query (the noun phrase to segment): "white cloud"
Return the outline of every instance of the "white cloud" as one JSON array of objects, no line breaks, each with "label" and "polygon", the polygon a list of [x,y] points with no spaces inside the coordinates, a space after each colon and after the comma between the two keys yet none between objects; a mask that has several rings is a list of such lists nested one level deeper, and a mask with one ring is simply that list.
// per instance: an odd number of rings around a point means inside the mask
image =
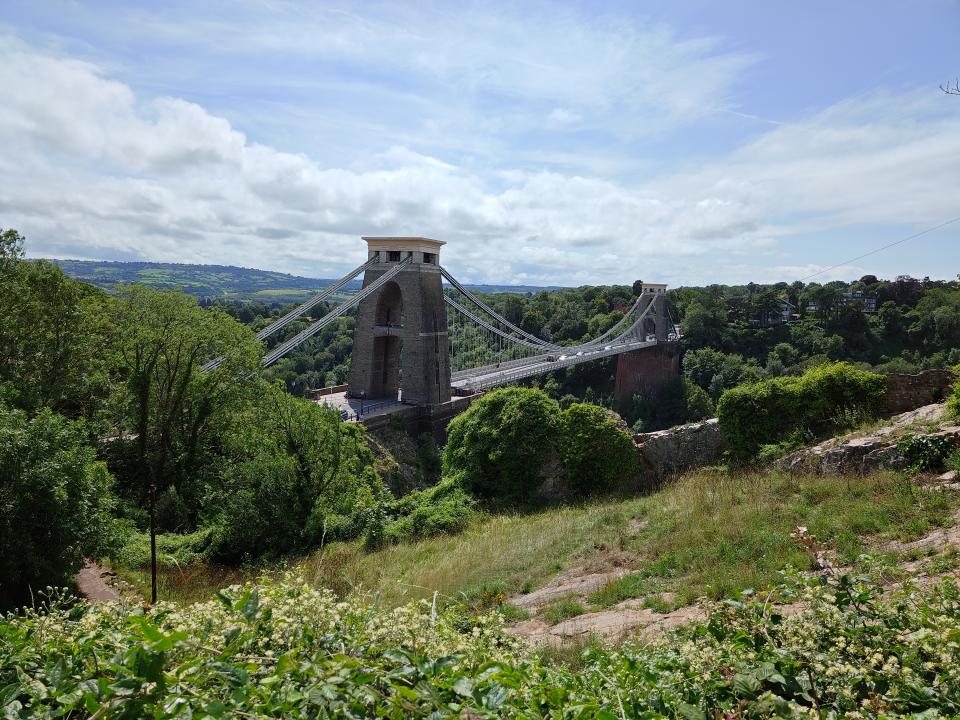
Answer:
[{"label": "white cloud", "polygon": [[557,129],[569,127],[579,122],[582,118],[578,113],[567,110],[563,108],[558,107],[551,110],[546,119],[547,126]]},{"label": "white cloud", "polygon": [[34,51],[12,40],[0,48],[0,86],[5,87],[5,106],[0,118],[0,219],[28,235],[28,251],[40,255],[220,263],[269,268],[316,276],[335,276],[363,259],[362,234],[417,234],[448,240],[444,261],[462,280],[500,282],[516,277],[535,284],[630,282],[638,276],[688,284],[726,280],[761,271],[758,256],[783,277],[805,271],[785,261],[784,238],[852,224],[925,225],[957,212],[952,188],[960,187],[960,116],[918,95],[875,95],[836,105],[799,124],[776,127],[721,161],[636,186],[581,175],[504,169],[485,175],[436,156],[392,144],[352,168],[325,167],[312,158],[250,141],[226,120],[179,98],[142,99],[94,65]]}]

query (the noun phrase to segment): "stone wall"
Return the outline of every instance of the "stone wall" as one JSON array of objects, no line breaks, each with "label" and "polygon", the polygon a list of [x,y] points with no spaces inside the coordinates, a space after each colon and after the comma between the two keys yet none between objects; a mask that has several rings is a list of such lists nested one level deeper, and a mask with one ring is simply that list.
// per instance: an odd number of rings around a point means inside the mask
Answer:
[{"label": "stone wall", "polygon": [[424,433],[430,433],[439,446],[446,442],[446,430],[450,421],[469,407],[478,398],[484,393],[477,393],[469,396],[460,396],[430,408],[414,406],[406,406],[389,413],[361,418],[360,422],[370,431],[378,431],[388,427],[391,423],[398,424],[410,435],[415,438]]},{"label": "stone wall", "polygon": [[884,410],[891,414],[901,413],[944,400],[956,380],[951,370],[931,369],[915,374],[903,374],[893,373],[885,375],[888,388],[884,400]]},{"label": "stone wall", "polygon": [[638,434],[634,436],[638,460],[641,470],[639,483],[647,488],[656,487],[666,478],[692,468],[715,464],[722,461],[723,455],[728,446],[715,418],[706,421],[655,432]]}]

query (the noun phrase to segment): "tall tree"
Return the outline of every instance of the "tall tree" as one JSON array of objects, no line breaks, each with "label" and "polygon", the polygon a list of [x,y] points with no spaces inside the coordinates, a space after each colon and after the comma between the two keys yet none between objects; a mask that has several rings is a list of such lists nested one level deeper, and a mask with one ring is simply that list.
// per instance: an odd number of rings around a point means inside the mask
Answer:
[{"label": "tall tree", "polygon": [[[139,285],[122,289],[113,307],[112,324],[116,344],[115,369],[127,388],[125,407],[127,429],[133,433],[135,467],[141,480],[140,489],[173,487],[180,493],[195,477],[217,442],[216,430],[231,410],[237,407],[259,369],[262,349],[251,331],[220,311],[198,307],[194,299],[180,293],[156,291]],[[216,370],[204,371],[201,367],[207,360],[224,355],[225,360]]]},{"label": "tall tree", "polygon": [[104,368],[103,308],[107,301],[107,297],[93,286],[70,279],[57,266],[45,261],[23,260],[23,238],[15,231],[0,232],[0,395],[13,405],[35,413],[44,405],[71,417],[92,417],[108,395],[108,381]]}]

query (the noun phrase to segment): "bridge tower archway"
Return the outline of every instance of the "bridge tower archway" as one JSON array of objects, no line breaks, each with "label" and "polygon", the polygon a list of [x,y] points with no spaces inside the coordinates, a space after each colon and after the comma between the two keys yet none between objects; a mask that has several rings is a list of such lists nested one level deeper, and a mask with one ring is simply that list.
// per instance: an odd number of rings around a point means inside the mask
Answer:
[{"label": "bridge tower archway", "polygon": [[427,407],[435,406],[450,400],[450,368],[448,350],[447,318],[439,262],[439,251],[444,242],[418,237],[365,237],[368,247],[368,258],[378,260],[364,272],[364,288],[401,263],[406,263],[396,277],[360,303],[357,310],[349,385],[349,395],[377,399],[397,399],[399,393],[404,403]]},{"label": "bridge tower archway", "polygon": [[402,387],[402,371],[401,362],[403,342],[402,334],[403,328],[403,302],[402,291],[396,282],[392,281],[383,286],[378,294],[374,329],[373,368],[370,397],[398,397]]}]

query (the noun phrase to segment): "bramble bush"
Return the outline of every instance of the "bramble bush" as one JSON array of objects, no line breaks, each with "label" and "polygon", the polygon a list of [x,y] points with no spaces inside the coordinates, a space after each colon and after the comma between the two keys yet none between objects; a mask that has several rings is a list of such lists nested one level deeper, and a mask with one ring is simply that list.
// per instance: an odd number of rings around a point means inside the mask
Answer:
[{"label": "bramble bush", "polygon": [[958,366],[953,369],[954,376],[959,379],[954,386],[953,390],[947,401],[947,408],[950,415],[955,418],[960,418],[960,366]]},{"label": "bramble bush", "polygon": [[464,412],[451,421],[448,428],[448,439],[443,458],[443,469],[446,476],[462,473],[464,480],[473,493],[482,498],[503,501],[522,501],[528,499],[535,489],[536,479],[555,447],[560,406],[540,390],[517,387],[509,387],[490,392],[476,401]]},{"label": "bramble bush", "polygon": [[435,485],[422,490],[415,490],[400,498],[386,503],[384,513],[388,521],[384,529],[384,540],[397,541],[406,538],[424,538],[446,533],[456,533],[465,530],[474,516],[475,499],[464,489],[462,476],[446,477]]},{"label": "bramble bush", "polygon": [[942,468],[956,446],[953,438],[930,435],[919,435],[909,434],[898,440],[897,449],[907,462],[909,471],[914,474]]},{"label": "bramble bush", "polygon": [[[0,623],[0,705],[5,717],[73,716],[178,718],[185,717],[367,717],[574,718],[612,720],[619,718],[805,717],[914,718],[954,717],[960,710],[960,592],[954,583],[887,590],[868,578],[831,570],[815,576],[787,573],[782,586],[769,593],[708,605],[706,619],[645,642],[614,647],[589,646],[575,668],[549,661],[504,632],[504,617],[498,613],[477,616],[457,605],[438,612],[427,600],[389,610],[358,596],[339,602],[329,591],[313,589],[297,576],[226,589],[207,602],[186,606],[167,605],[71,604],[54,591],[45,606],[5,616]],[[782,612],[780,603],[793,603],[793,613]]]},{"label": "bramble bush", "polygon": [[762,445],[776,444],[793,436],[815,436],[847,427],[854,423],[877,416],[887,386],[882,375],[859,369],[848,363],[834,363],[811,368],[799,377],[781,377],[736,387],[724,392],[717,406],[718,420],[735,456],[742,460],[755,456]]}]

